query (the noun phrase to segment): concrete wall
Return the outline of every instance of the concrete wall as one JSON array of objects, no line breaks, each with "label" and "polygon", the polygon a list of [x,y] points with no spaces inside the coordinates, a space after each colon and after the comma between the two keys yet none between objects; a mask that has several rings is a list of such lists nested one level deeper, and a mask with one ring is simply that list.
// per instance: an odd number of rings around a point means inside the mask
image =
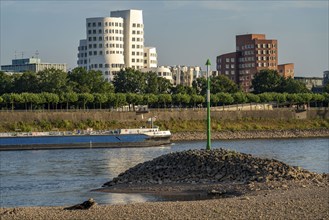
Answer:
[{"label": "concrete wall", "polygon": [[[190,109],[183,109],[181,110],[152,110],[148,113],[140,114],[136,114],[136,112],[120,112],[100,111],[78,112],[0,112],[0,123],[27,122],[38,120],[36,121],[47,120],[61,120],[78,121],[90,119],[90,120],[109,121],[123,121],[127,122],[132,121],[146,121],[149,117],[157,116],[158,120],[162,120],[166,121],[171,119],[176,120],[202,120],[206,119],[206,109],[200,109],[196,110]],[[320,109],[297,112],[290,109],[260,110],[248,111],[211,111],[211,117],[215,119],[228,119],[233,120],[245,118],[265,119],[265,118],[286,120],[291,119],[314,119],[318,118],[329,119],[329,108],[320,110]]]}]

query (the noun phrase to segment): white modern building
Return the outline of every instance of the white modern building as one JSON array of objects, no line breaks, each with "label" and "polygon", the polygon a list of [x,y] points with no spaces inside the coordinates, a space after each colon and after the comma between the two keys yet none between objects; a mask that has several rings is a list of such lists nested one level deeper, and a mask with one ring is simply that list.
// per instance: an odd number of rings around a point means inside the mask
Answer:
[{"label": "white modern building", "polygon": [[169,80],[170,82],[170,83],[174,84],[174,81],[172,73],[170,69],[170,68],[162,66],[158,67],[153,67],[145,68],[141,69],[141,72],[152,72],[156,73],[158,77],[162,77]]},{"label": "white modern building", "polygon": [[179,66],[174,66],[170,67],[171,71],[173,75],[174,83],[174,85],[181,85],[188,86],[192,86],[193,79],[194,80],[202,76],[202,72],[200,67],[196,66],[181,66],[177,65]]},{"label": "white modern building", "polygon": [[157,57],[156,48],[154,47],[144,47],[144,68],[156,68],[158,66],[157,63]]},{"label": "white modern building", "polygon": [[99,70],[103,72],[104,77],[110,81],[113,80],[114,75],[123,68],[127,67],[137,69],[142,69],[144,66],[144,28],[142,12],[141,10],[124,10],[120,11],[113,11],[110,13],[111,17],[86,18],[86,39],[80,40],[78,51],[78,66],[83,67],[89,70]]}]

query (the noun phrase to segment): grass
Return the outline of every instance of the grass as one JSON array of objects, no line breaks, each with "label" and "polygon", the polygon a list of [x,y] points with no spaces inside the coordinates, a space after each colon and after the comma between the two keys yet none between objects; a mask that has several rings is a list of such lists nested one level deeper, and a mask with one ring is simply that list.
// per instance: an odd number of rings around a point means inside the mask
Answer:
[{"label": "grass", "polygon": [[[113,120],[109,121],[104,121],[88,119],[86,120],[74,122],[69,120],[36,120],[28,122],[0,123],[0,132],[8,132],[18,130],[27,132],[30,131],[49,131],[53,130],[70,131],[77,129],[84,130],[82,129],[92,128],[95,130],[104,130],[124,128],[132,128],[141,127],[147,125],[143,122],[136,121],[134,122],[121,122]],[[298,129],[302,130],[309,129],[322,129],[324,128],[329,129],[329,119],[321,119],[305,120],[295,119],[285,120],[265,119],[243,118],[245,119],[231,120],[212,120],[211,123],[212,131],[237,131],[260,130],[285,130]],[[172,133],[181,132],[206,131],[206,120],[186,120],[172,119],[168,121],[156,121],[155,125],[159,126],[162,129],[169,129]]]}]

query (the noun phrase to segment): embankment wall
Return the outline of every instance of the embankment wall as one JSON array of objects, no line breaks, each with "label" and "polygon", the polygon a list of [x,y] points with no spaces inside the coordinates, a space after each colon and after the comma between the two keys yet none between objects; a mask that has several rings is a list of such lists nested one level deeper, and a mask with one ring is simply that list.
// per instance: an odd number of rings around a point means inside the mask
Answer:
[{"label": "embankment wall", "polygon": [[[202,120],[206,118],[206,109],[183,109],[179,110],[175,109],[171,110],[158,110],[154,109],[142,114],[134,112],[101,111],[89,111],[67,112],[49,112],[45,111],[41,112],[18,112],[16,111],[0,112],[0,123],[26,122],[46,120],[44,121],[67,120],[75,122],[78,121],[90,120],[126,122],[140,120],[146,120],[147,118],[156,116],[160,120],[166,121],[171,119],[176,120]],[[312,109],[305,111],[298,112],[294,110],[290,109],[259,110],[247,111],[211,111],[211,117],[214,119],[227,119],[234,120],[246,118],[263,119],[279,119],[283,120],[296,119],[329,119],[329,108],[325,109]]]}]

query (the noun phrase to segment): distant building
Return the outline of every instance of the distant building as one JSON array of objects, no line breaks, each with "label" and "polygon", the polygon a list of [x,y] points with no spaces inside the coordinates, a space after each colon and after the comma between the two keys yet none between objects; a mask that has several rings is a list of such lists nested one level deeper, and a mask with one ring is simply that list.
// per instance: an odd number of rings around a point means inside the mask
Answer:
[{"label": "distant building", "polygon": [[145,67],[144,57],[146,52],[150,56],[146,56],[148,67],[154,67],[154,64],[157,64],[157,59],[154,55],[155,48],[144,48],[144,28],[142,12],[141,10],[124,10],[120,11],[112,11],[109,17],[86,18],[86,39],[80,40],[78,50],[78,59],[77,63],[79,67],[83,67],[89,70],[98,70],[102,72],[105,79],[112,81],[115,74],[123,68],[127,68],[127,67],[139,70]]},{"label": "distant building", "polygon": [[294,64],[292,63],[288,63],[286,64],[282,64],[278,65],[278,71],[279,75],[284,77],[287,78],[294,78]]},{"label": "distant building", "polygon": [[197,78],[201,77],[201,68],[197,66],[172,66],[170,68],[173,75],[174,83],[173,83],[175,86],[180,85],[188,86],[190,87],[192,86],[192,82]]},{"label": "distant building", "polygon": [[157,55],[156,48],[154,47],[144,47],[144,68],[156,68],[157,66]]},{"label": "distant building", "polygon": [[295,80],[301,82],[305,84],[307,88],[308,89],[312,91],[318,91],[320,90],[318,89],[323,87],[323,78],[321,77],[294,77]]},{"label": "distant building", "polygon": [[[216,67],[219,74],[225,75],[236,83],[239,84],[242,89],[247,92],[252,91],[252,81],[256,73],[264,69],[278,70],[278,44],[277,40],[271,39],[266,39],[264,34],[248,34],[244,35],[236,35],[236,51],[234,52],[223,54],[217,57],[216,62],[217,66]],[[295,72],[291,68],[294,64],[285,64],[281,66],[283,72],[285,69],[289,69],[289,74],[293,76],[291,73]]]},{"label": "distant building", "polygon": [[141,69],[141,72],[154,72],[156,73],[158,77],[162,77],[169,80],[171,84],[172,83],[173,85],[174,81],[173,78],[172,73],[169,68],[162,66],[158,67],[145,68]]},{"label": "distant building", "polygon": [[10,65],[3,65],[1,66],[1,70],[7,72],[23,72],[28,71],[37,72],[42,71],[46,69],[50,69],[52,68],[64,71],[65,73],[67,70],[67,64],[51,63],[41,63],[41,59],[31,57],[33,58],[14,59],[12,60],[12,64]]},{"label": "distant building", "polygon": [[323,73],[323,86],[326,86],[329,82],[329,70],[325,71]]}]

